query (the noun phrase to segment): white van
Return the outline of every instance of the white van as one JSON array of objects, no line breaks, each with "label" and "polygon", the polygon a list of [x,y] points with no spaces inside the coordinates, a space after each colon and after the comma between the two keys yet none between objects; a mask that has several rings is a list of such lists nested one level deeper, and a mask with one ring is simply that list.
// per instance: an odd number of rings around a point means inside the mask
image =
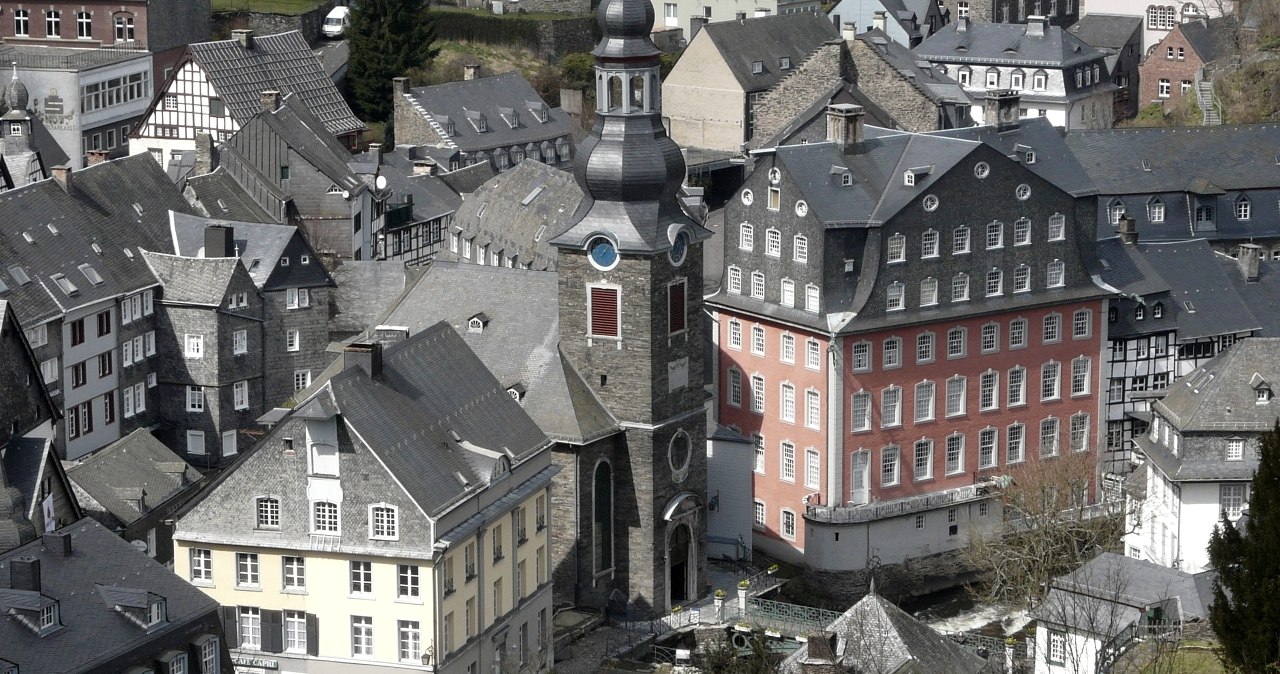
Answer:
[{"label": "white van", "polygon": [[322,32],[324,36],[331,38],[340,38],[345,34],[345,30],[349,27],[351,9],[347,6],[337,6],[332,9],[325,18],[322,27]]}]

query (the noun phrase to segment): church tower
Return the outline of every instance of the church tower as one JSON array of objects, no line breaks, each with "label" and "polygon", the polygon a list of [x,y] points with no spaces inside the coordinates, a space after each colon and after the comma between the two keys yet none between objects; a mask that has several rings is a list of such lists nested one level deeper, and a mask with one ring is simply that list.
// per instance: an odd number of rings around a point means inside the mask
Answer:
[{"label": "church tower", "polygon": [[558,248],[560,348],[564,356],[625,431],[602,442],[583,446],[573,458],[578,530],[577,593],[579,601],[623,603],[662,612],[697,598],[704,591],[706,518],[706,432],[705,399],[707,340],[703,309],[702,243],[711,233],[686,216],[676,196],[686,172],[679,147],[668,136],[661,122],[659,51],[649,37],[655,15],[649,0],[604,0],[597,10],[603,37],[595,50],[596,121],[590,136],[579,146],[574,173],[586,195],[571,226],[550,242]]}]

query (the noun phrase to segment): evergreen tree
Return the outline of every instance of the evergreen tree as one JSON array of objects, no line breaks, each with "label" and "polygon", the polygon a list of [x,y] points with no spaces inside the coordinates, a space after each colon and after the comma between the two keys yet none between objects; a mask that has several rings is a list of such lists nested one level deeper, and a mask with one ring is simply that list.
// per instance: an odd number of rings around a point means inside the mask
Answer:
[{"label": "evergreen tree", "polygon": [[388,121],[393,113],[392,78],[405,76],[409,69],[424,66],[440,52],[434,44],[436,38],[433,22],[428,13],[428,0],[360,0],[352,12],[349,45],[350,49],[349,68],[345,79],[351,104],[358,116],[367,121]]},{"label": "evergreen tree", "polygon": [[1208,550],[1211,562],[1219,575],[1214,588],[1214,603],[1210,612],[1211,624],[1220,641],[1222,657],[1228,665],[1245,674],[1258,674],[1280,670],[1280,419],[1273,429],[1263,434],[1259,443],[1259,465],[1254,475],[1247,517],[1240,528],[1234,526],[1224,517],[1211,537]]}]

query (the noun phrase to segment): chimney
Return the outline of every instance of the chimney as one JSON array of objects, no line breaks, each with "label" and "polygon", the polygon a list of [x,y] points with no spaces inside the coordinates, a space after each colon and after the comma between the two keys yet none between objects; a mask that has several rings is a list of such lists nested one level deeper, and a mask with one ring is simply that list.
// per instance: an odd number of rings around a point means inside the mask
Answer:
[{"label": "chimney", "polygon": [[382,368],[382,345],[378,343],[354,343],[344,347],[343,354],[343,370],[358,367],[363,369],[372,377],[380,377]]},{"label": "chimney", "polygon": [[23,556],[12,559],[9,563],[11,580],[11,589],[41,592],[40,558],[33,556]]},{"label": "chimney", "polygon": [[247,29],[234,29],[232,32],[232,37],[238,44],[242,48],[248,50],[253,49],[253,30]]},{"label": "chimney", "polygon": [[51,168],[51,173],[52,177],[62,188],[68,194],[72,193],[72,173],[70,165],[62,164]]},{"label": "chimney", "polygon": [[260,101],[261,107],[264,112],[273,112],[278,109],[280,101],[280,92],[276,90],[265,90],[260,92]]},{"label": "chimney", "polygon": [[464,72],[464,81],[476,80],[480,75],[480,64],[466,64],[463,66]]},{"label": "chimney", "polygon": [[1020,121],[1020,94],[1015,90],[995,90],[987,92],[984,107],[984,124],[996,127],[997,133],[1018,128]]},{"label": "chimney", "polygon": [[375,165],[381,165],[381,143],[371,142],[368,146],[368,151],[372,154],[375,161]]},{"label": "chimney", "polygon": [[746,15],[745,11],[739,11],[735,13],[735,19],[741,24],[745,22]]},{"label": "chimney", "polygon": [[197,133],[195,136],[195,163],[192,170],[191,175],[195,176],[204,175],[212,172],[213,168],[212,164],[213,146],[212,138],[211,134],[205,133]]},{"label": "chimney", "polygon": [[397,77],[393,79],[393,94],[398,95],[408,94],[410,90],[409,79],[406,77]]},{"label": "chimney", "polygon": [[1136,228],[1136,222],[1134,218],[1126,212],[1121,215],[1117,231],[1118,236],[1122,243],[1128,245],[1138,244],[1139,234]]},{"label": "chimney", "polygon": [[434,175],[437,167],[436,162],[432,159],[428,157],[421,159],[415,160],[413,164],[412,175]]},{"label": "chimney", "polygon": [[886,30],[886,24],[887,12],[882,10],[874,12],[872,24],[873,28],[882,32]]},{"label": "chimney", "polygon": [[956,22],[956,31],[960,33],[964,33],[968,31],[969,25],[969,17],[959,17]]},{"label": "chimney", "polygon": [[45,533],[42,538],[44,546],[47,550],[60,557],[69,557],[72,553],[72,537],[70,533],[66,532]]},{"label": "chimney", "polygon": [[690,32],[689,41],[691,42],[701,30],[708,22],[708,18],[704,16],[694,16],[690,18]]},{"label": "chimney", "polygon": [[1044,37],[1046,32],[1048,21],[1046,17],[1038,15],[1028,16],[1028,19],[1025,34],[1034,37]]},{"label": "chimney", "polygon": [[842,28],[842,38],[847,43],[852,43],[856,38],[856,23],[852,22],[844,22]]},{"label": "chimney", "polygon": [[826,114],[827,128],[827,140],[836,143],[841,152],[848,152],[861,144],[864,138],[864,132],[863,123],[864,111],[861,106],[846,103],[828,105]]},{"label": "chimney", "polygon": [[204,240],[204,258],[223,258],[236,257],[234,247],[234,228],[226,225],[209,225],[205,227]]},{"label": "chimney", "polygon": [[91,166],[103,163],[108,160],[109,152],[104,150],[90,150],[86,152],[87,159],[86,166]]},{"label": "chimney", "polygon": [[1245,281],[1249,283],[1257,282],[1260,274],[1260,262],[1262,254],[1262,247],[1256,244],[1241,244],[1237,261],[1242,275]]}]

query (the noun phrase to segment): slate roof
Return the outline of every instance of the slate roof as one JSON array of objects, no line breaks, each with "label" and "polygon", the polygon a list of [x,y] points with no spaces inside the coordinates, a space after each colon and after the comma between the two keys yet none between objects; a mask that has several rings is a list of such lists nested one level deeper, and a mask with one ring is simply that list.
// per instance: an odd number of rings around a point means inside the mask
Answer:
[{"label": "slate roof", "polygon": [[8,461],[2,461],[0,465],[0,553],[35,539],[36,532],[27,512],[28,503],[23,490],[14,483],[8,475]]},{"label": "slate roof", "polygon": [[856,39],[865,43],[873,49],[903,76],[909,83],[934,102],[946,102],[967,103],[972,99],[954,79],[932,67],[927,61],[923,61],[913,52],[905,46],[892,39],[880,29],[871,29],[857,35]]},{"label": "slate roof", "polygon": [[218,307],[225,302],[229,285],[240,263],[239,258],[220,258],[186,257],[142,251],[144,259],[164,288],[164,301],[169,302]]},{"label": "slate roof", "polygon": [[1229,55],[1231,48],[1229,32],[1237,18],[1232,16],[1226,16],[1207,20],[1195,20],[1179,24],[1177,28],[1204,63],[1209,63]]},{"label": "slate roof", "polygon": [[1239,269],[1238,261],[1224,255],[1218,255],[1218,261],[1223,271],[1231,281],[1240,297],[1256,318],[1260,327],[1254,336],[1271,337],[1280,337],[1280,312],[1275,309],[1280,306],[1280,261],[1261,261],[1259,267],[1259,279],[1255,282],[1247,282]]},{"label": "slate roof", "polygon": [[[138,251],[144,249],[167,252],[172,250],[167,233],[168,210],[185,212],[191,209],[160,166],[146,153],[94,165],[71,173],[71,195],[54,180],[46,180],[0,194],[0,222],[8,223],[0,231],[0,280],[10,289],[2,298],[10,301],[21,322],[28,327],[38,325],[71,309],[156,285],[156,281]],[[60,273],[76,287],[71,295],[59,288],[53,277]],[[103,281],[95,285],[80,267],[87,264]],[[31,282],[21,284],[14,275],[13,266],[19,266]]]},{"label": "slate roof", "polygon": [[206,74],[208,79],[225,103],[230,114],[241,126],[261,111],[260,95],[263,90],[277,90],[283,95],[296,94],[333,135],[337,136],[364,129],[364,125],[354,114],[298,30],[272,35],[252,36],[252,48],[246,49],[234,39],[191,44],[188,49],[191,56]]},{"label": "slate roof", "polygon": [[988,144],[1007,156],[1018,157],[1015,146],[1024,146],[1034,151],[1035,162],[1023,166],[1064,191],[1077,197],[1098,194],[1098,188],[1089,174],[1064,140],[1062,130],[1052,125],[1047,118],[1020,118],[1016,127],[1000,131],[994,125],[985,125],[931,132],[930,135],[973,140]]},{"label": "slate roof", "polygon": [[820,92],[810,105],[776,130],[760,127],[747,144],[750,149],[772,148],[786,144],[797,144],[798,139],[817,138],[826,139],[826,123],[825,118],[827,106],[832,104],[851,103],[862,106],[864,111],[864,124],[872,124],[888,127],[895,127],[899,124],[891,115],[854,85],[841,81]]},{"label": "slate roof", "polygon": [[1164,397],[1153,405],[1153,409],[1183,432],[1194,431],[1270,430],[1277,419],[1280,398],[1273,399],[1270,404],[1260,405],[1256,402],[1255,386],[1260,381],[1269,384],[1274,391],[1280,390],[1280,338],[1251,337],[1237,342],[1197,369],[1174,382]]},{"label": "slate roof", "polygon": [[1058,26],[1045,26],[1043,36],[1027,35],[1027,24],[967,22],[967,30],[959,31],[960,21],[944,26],[924,40],[913,50],[918,57],[936,62],[959,63],[988,63],[997,62],[1003,65],[1017,65],[1028,67],[1064,68],[1101,59],[1101,54],[1088,44]]},{"label": "slate roof", "polygon": [[[571,119],[562,109],[546,106],[547,122],[540,122],[531,108],[545,104],[530,84],[517,71],[491,76],[414,88],[404,95],[421,116],[443,133],[446,120],[453,123],[454,134],[449,137],[448,144],[468,152],[554,140],[570,134]],[[470,120],[477,115],[485,116],[487,131],[479,132]],[[512,128],[507,120],[513,110],[518,117],[518,125]]]},{"label": "slate roof", "polygon": [[384,348],[382,376],[372,377],[360,367],[347,368],[332,378],[323,390],[299,406],[297,414],[317,400],[329,395],[346,423],[354,429],[408,493],[429,515],[434,515],[472,488],[461,485],[454,473],[464,476],[472,487],[487,481],[490,458],[467,448],[468,444],[498,452],[509,450],[514,461],[548,446],[548,439],[451,326],[442,321],[402,341]]},{"label": "slate roof", "polygon": [[[326,130],[324,122],[308,108],[306,100],[298,94],[290,94],[282,98],[279,106],[272,112],[259,111],[254,120],[246,122],[246,126],[256,120],[265,125],[304,160],[342,189],[355,193],[366,187],[348,164],[352,157],[351,153]],[[236,134],[248,133],[244,127]],[[236,144],[233,138],[224,145]],[[251,148],[241,147],[242,152]]]},{"label": "slate roof", "polygon": [[[702,29],[712,41],[744,92],[761,92],[774,86],[797,68],[826,41],[840,38],[839,32],[823,13],[807,12],[708,23]],[[779,64],[782,57],[790,58],[791,69],[781,70]],[[761,73],[754,73],[752,64],[761,61]]]},{"label": "slate roof", "polygon": [[[121,526],[126,526],[181,492],[194,487],[202,478],[201,473],[158,441],[146,428],[140,428],[83,459],[66,471],[74,485],[91,497]],[[141,509],[129,500],[136,501],[141,497]]]},{"label": "slate roof", "polygon": [[1067,145],[1089,176],[1104,194],[1144,194],[1188,191],[1193,181],[1203,180],[1223,190],[1239,190],[1273,188],[1277,186],[1277,149],[1280,145],[1280,125],[1273,124],[1183,127],[1179,128],[1144,128],[1068,131],[1065,136]]},{"label": "slate roof", "polygon": [[439,176],[424,173],[414,174],[415,162],[420,159],[412,146],[396,146],[395,151],[382,154],[379,174],[387,178],[387,187],[399,202],[407,196],[412,198],[413,222],[423,222],[446,216],[456,211],[463,202],[462,196]]},{"label": "slate roof", "polygon": [[[1098,49],[1116,50],[1123,49],[1135,32],[1141,30],[1144,19],[1138,16],[1089,13],[1067,29],[1069,33],[1091,46]],[[1141,36],[1139,36],[1139,48],[1141,48]]]},{"label": "slate roof", "polygon": [[474,164],[441,174],[440,178],[449,188],[461,195],[469,195],[498,173],[489,161]]},{"label": "slate roof", "polygon": [[191,191],[195,201],[195,207],[208,217],[250,222],[275,223],[274,218],[254,200],[221,166],[212,172],[199,176],[189,177],[186,181],[186,189]]},{"label": "slate roof", "polygon": [[[841,671],[892,672],[899,674],[975,674],[987,671],[987,661],[917,620],[875,592],[871,591],[826,628],[836,636],[836,647],[833,653],[835,662],[823,660],[813,661],[804,645],[784,660],[779,669],[783,674],[800,674],[804,664],[838,664]],[[814,634],[809,638],[821,638]]]},{"label": "slate roof", "polygon": [[[295,226],[207,218],[174,212],[171,218],[172,247],[182,255],[190,257],[204,257],[204,232],[208,225],[221,225],[233,228],[233,240],[242,262],[256,286],[266,292],[291,287],[309,287],[332,286],[334,281]],[[281,258],[288,252],[309,254],[312,264],[294,264],[284,267],[279,264]]]},{"label": "slate roof", "polygon": [[[4,644],[3,658],[15,663],[23,673],[89,671],[90,665],[135,653],[145,653],[148,645],[172,636],[175,642],[186,643],[200,634],[191,632],[191,622],[216,612],[218,603],[150,557],[87,517],[57,531],[71,535],[72,555],[64,557],[48,548],[40,539],[0,555],[0,588],[11,587],[10,564],[17,557],[32,556],[39,558],[41,574],[41,597],[57,601],[62,628],[41,638],[11,615],[0,617],[0,644]],[[100,591],[145,590],[165,599],[167,623],[147,631],[116,613]],[[9,607],[0,605],[0,613]]]},{"label": "slate roof", "polygon": [[458,209],[453,221],[452,231],[474,236],[473,245],[488,245],[490,253],[506,252],[507,257],[518,256],[520,264],[529,263],[537,270],[553,269],[559,252],[549,242],[574,224],[574,216],[585,195],[574,175],[534,160],[526,159],[513,169],[500,173],[477,190]]},{"label": "slate roof", "polygon": [[[556,274],[460,263],[435,262],[378,323],[406,327],[414,335],[440,321],[447,322],[458,332],[505,390],[519,384],[524,386],[523,409],[547,436],[558,441],[585,443],[617,431],[617,423],[559,351],[558,306],[558,283]],[[490,319],[481,333],[468,332],[467,321],[482,312]],[[467,292],[448,292],[450,288],[465,288]]]},{"label": "slate roof", "polygon": [[408,268],[400,261],[344,260],[331,272],[337,286],[331,296],[335,312],[329,322],[330,333],[355,334],[371,328],[376,324],[378,317],[425,271],[419,267]]},{"label": "slate roof", "polygon": [[1165,605],[1166,601],[1177,598],[1176,605],[1182,612],[1169,617],[1185,622],[1208,619],[1209,609],[1200,587],[1210,575],[1194,574],[1112,552],[1104,552],[1073,572],[1054,579],[1043,604],[1033,614],[1041,621],[1074,628],[1086,632],[1101,632],[1108,637],[1141,618],[1145,608],[1154,605]]},{"label": "slate roof", "polygon": [[[25,500],[27,516],[31,516],[39,505],[39,493],[41,485],[41,474],[52,451],[52,443],[50,439],[35,437],[13,437],[3,449],[3,465],[10,484],[21,492]],[[56,455],[48,465],[57,465]]]}]

